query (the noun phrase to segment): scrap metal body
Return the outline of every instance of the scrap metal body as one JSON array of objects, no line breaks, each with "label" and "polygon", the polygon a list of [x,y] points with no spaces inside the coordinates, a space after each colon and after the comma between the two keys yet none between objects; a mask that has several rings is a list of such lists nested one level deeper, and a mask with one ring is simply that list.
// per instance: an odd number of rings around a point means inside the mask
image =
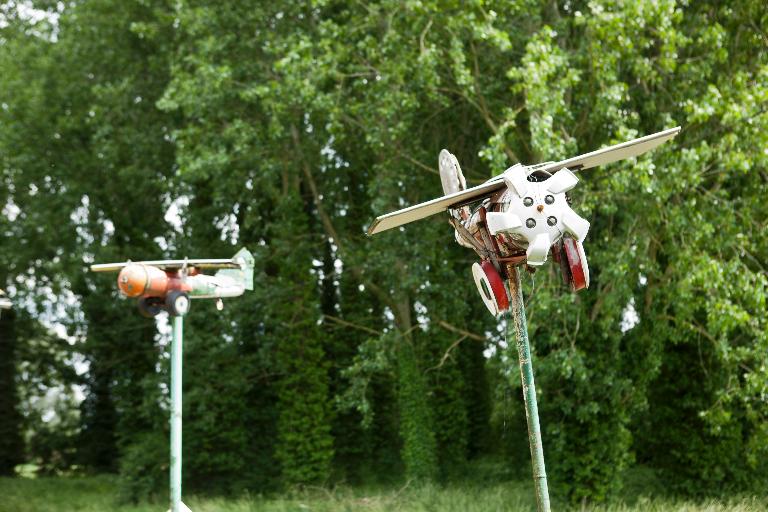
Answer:
[{"label": "scrap metal body", "polygon": [[545,263],[551,247],[567,235],[582,243],[587,233],[590,224],[571,209],[566,193],[578,183],[578,179],[569,169],[561,169],[553,176],[518,164],[505,171],[503,178],[508,186],[483,200],[472,212],[467,206],[450,210],[457,241],[460,245],[473,249],[482,259],[491,259],[500,272],[505,261],[517,262],[526,261],[528,265],[537,266]]}]

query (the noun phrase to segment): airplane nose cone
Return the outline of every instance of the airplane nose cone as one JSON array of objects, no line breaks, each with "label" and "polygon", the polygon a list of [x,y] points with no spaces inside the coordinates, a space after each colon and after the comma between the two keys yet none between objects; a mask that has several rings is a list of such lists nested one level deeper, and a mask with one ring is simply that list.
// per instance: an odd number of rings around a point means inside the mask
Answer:
[{"label": "airplane nose cone", "polygon": [[118,275],[118,286],[120,290],[125,296],[133,298],[141,296],[146,289],[148,282],[148,275],[146,270],[143,265],[134,264],[125,266]]}]

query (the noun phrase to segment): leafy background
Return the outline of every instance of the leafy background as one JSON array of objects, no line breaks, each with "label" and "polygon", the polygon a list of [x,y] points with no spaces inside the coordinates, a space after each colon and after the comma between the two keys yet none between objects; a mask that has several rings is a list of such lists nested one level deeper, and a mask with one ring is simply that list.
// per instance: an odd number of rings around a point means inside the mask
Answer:
[{"label": "leafy background", "polygon": [[639,158],[583,172],[573,207],[593,223],[586,247],[592,274],[591,290],[573,296],[550,264],[524,280],[550,486],[560,499],[581,504],[620,497],[629,470],[647,467],[671,493],[696,496],[737,492],[766,492],[768,429],[766,191],[768,187],[768,7],[761,1],[552,1],[208,2],[188,0],[77,0],[68,2],[8,1],[0,5],[0,282],[17,306],[0,318],[0,474],[26,467],[41,474],[118,472],[123,500],[161,496],[167,483],[168,323],[145,321],[117,293],[111,279],[86,272],[91,262],[178,257],[225,257],[246,245],[257,256],[256,289],[214,314],[213,304],[199,302],[187,321],[185,363],[185,488],[213,495],[268,492],[309,485],[458,481],[474,476],[481,460],[486,481],[528,477],[529,464],[516,354],[478,300],[469,273],[474,254],[453,244],[453,233],[441,215],[370,239],[363,234],[373,216],[439,195],[436,155],[444,146],[457,155],[470,184],[478,184],[514,163],[556,160],[677,125],[684,127],[677,139]]}]

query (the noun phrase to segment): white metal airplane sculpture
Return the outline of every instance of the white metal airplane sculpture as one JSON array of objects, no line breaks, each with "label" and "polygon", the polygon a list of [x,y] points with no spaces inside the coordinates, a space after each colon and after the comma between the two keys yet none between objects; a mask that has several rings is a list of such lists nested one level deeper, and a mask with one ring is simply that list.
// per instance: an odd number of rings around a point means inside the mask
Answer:
[{"label": "white metal airplane sculpture", "polygon": [[[440,151],[439,164],[441,180],[445,196],[378,217],[369,228],[368,234],[372,235],[448,210],[457,242],[462,246],[473,249],[482,260],[471,268],[477,288],[489,311],[496,316],[509,309],[509,300],[504,285],[507,266],[526,264],[534,267],[544,264],[550,251],[561,267],[564,279],[574,292],[589,287],[589,271],[583,245],[590,223],[573,211],[567,193],[579,182],[574,172],[640,155],[677,136],[680,126],[558,162],[549,162],[527,166],[519,163],[477,187],[466,189],[466,182],[456,157],[446,150]],[[473,209],[469,205],[479,202]]]}]

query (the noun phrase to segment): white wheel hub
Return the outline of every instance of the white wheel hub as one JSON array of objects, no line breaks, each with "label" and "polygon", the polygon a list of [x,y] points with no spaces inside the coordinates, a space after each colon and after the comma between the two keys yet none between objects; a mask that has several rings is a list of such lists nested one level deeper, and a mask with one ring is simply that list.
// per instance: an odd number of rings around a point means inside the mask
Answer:
[{"label": "white wheel hub", "polygon": [[176,310],[180,315],[184,315],[189,311],[190,303],[190,299],[185,295],[179,295],[174,302],[174,306]]},{"label": "white wheel hub", "polygon": [[582,243],[589,229],[589,223],[572,210],[565,197],[565,193],[576,185],[578,180],[570,170],[563,168],[542,182],[530,182],[527,178],[527,170],[524,166],[516,165],[506,170],[503,177],[508,186],[508,190],[501,200],[501,211],[487,213],[487,224],[492,235],[499,233],[514,233],[527,241],[527,264],[534,266],[545,264],[551,246],[559,240],[566,232]]}]

